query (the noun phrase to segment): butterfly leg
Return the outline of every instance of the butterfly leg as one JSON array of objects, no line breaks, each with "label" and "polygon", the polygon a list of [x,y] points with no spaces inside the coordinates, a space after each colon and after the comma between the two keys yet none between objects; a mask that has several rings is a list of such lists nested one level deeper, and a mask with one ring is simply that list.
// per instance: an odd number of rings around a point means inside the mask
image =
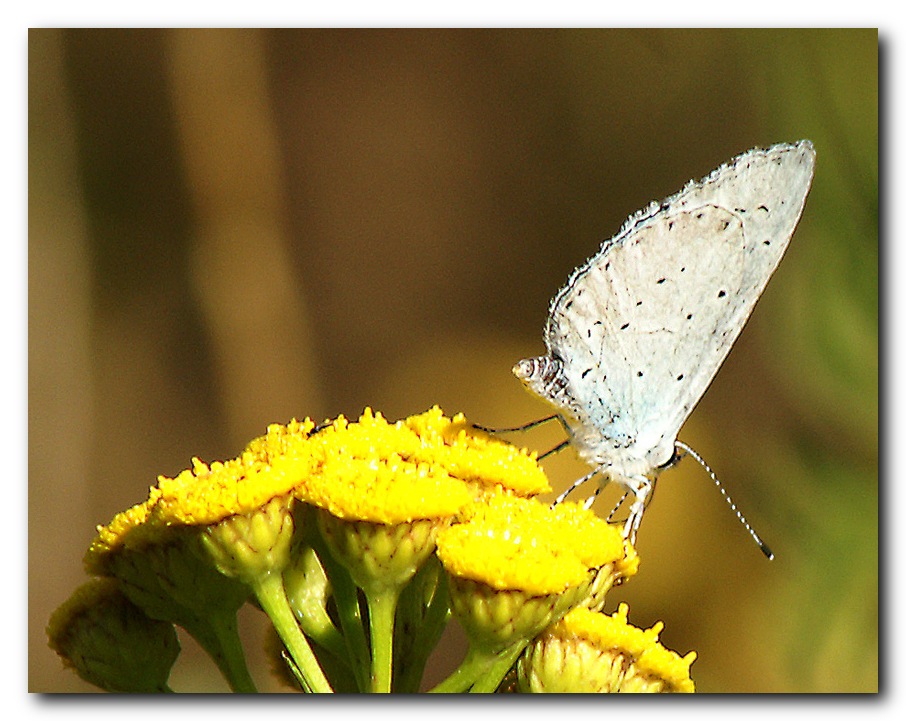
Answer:
[{"label": "butterfly leg", "polygon": [[575,481],[573,484],[557,497],[551,505],[555,506],[562,502],[566,497],[579,487],[590,479],[600,471],[596,469]]},{"label": "butterfly leg", "polygon": [[593,494],[586,499],[583,505],[585,509],[590,509],[596,500],[606,484],[606,478],[604,481],[599,483]]},{"label": "butterfly leg", "polygon": [[645,476],[638,475],[622,478],[622,483],[634,494],[634,500],[630,507],[629,513],[623,528],[623,537],[628,539],[634,545],[637,532],[640,525],[649,495],[653,488],[653,482]]},{"label": "butterfly leg", "polygon": [[605,520],[609,523],[612,522],[617,512],[623,505],[630,492],[626,491],[612,509]]},{"label": "butterfly leg", "polygon": [[525,424],[518,426],[502,428],[492,428],[475,423],[471,423],[472,427],[487,433],[492,434],[515,432],[520,432],[525,431],[555,419],[560,418],[556,413],[546,417],[531,421]]}]

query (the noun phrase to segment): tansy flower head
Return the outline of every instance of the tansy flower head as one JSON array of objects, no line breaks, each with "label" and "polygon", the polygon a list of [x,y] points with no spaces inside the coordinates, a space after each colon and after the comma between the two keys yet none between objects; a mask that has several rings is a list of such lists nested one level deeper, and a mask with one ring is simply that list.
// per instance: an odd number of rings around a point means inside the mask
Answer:
[{"label": "tansy flower head", "polygon": [[310,439],[310,456],[318,459],[318,464],[295,489],[299,499],[325,510],[338,518],[391,525],[424,519],[439,519],[455,515],[472,497],[464,482],[451,476],[434,455],[425,448],[419,434],[402,422],[391,424],[367,408],[357,423],[349,423],[342,415]]},{"label": "tansy flower head", "polygon": [[429,411],[406,419],[405,424],[419,435],[422,443],[424,458],[431,458],[442,466],[452,476],[474,484],[482,492],[498,486],[520,495],[534,495],[551,491],[549,481],[537,462],[537,454],[501,441],[492,437],[468,424],[463,414],[458,414],[451,419],[444,416],[438,407],[434,406]]},{"label": "tansy flower head", "polygon": [[289,549],[294,527],[291,512],[293,491],[314,469],[318,461],[310,452],[309,432],[314,427],[310,420],[300,423],[294,420],[286,426],[271,425],[266,435],[254,440],[238,458],[209,465],[193,458],[193,468],[184,471],[173,479],[161,477],[158,484],[158,499],[151,516],[162,524],[196,526],[203,529],[203,542],[219,571],[248,583],[272,572],[279,571],[289,562]]},{"label": "tansy flower head", "polygon": [[310,467],[308,456],[273,459],[273,465],[259,455],[248,451],[236,459],[208,464],[195,458],[191,469],[184,470],[174,478],[160,477],[158,484],[158,500],[153,511],[156,520],[168,525],[182,525],[205,526],[214,524],[230,516],[253,513],[275,497],[288,495]]},{"label": "tansy flower head", "polygon": [[[307,473],[295,473],[299,480],[295,492],[300,499],[327,510],[337,517],[391,524],[423,518],[435,518],[454,515],[467,501],[486,489],[501,486],[527,495],[551,490],[548,481],[533,455],[470,428],[461,414],[449,419],[436,407],[393,424],[367,407],[356,423],[341,416],[320,429],[303,444],[291,442],[285,450],[288,457],[305,456],[310,464]],[[269,435],[277,439],[271,443],[280,447],[279,430],[270,430]],[[249,450],[258,453],[261,441]],[[306,425],[302,433],[311,431]]]},{"label": "tansy flower head", "polygon": [[560,593],[568,587],[583,584],[588,580],[590,570],[615,561],[623,556],[623,546],[619,531],[576,503],[562,503],[552,508],[535,500],[497,492],[487,503],[473,503],[464,512],[464,520],[443,531],[438,541],[440,559],[450,574],[479,581],[497,589],[517,589],[533,595]]},{"label": "tansy flower head", "polygon": [[110,567],[110,560],[113,555],[127,546],[136,549],[166,537],[166,527],[158,526],[148,523],[152,508],[156,502],[156,489],[152,488],[149,499],[117,514],[107,526],[97,526],[97,535],[90,545],[84,559],[84,565],[87,572],[92,575],[108,575]]},{"label": "tansy flower head", "polygon": [[357,423],[350,423],[342,416],[311,438],[312,454],[320,459],[320,464],[296,489],[297,498],[320,509],[319,526],[333,553],[348,569],[362,588],[394,586],[407,582],[434,549],[434,538],[437,528],[444,524],[472,499],[467,483],[451,476],[424,448],[418,433],[402,422],[391,424],[367,408]]},{"label": "tansy flower head", "polygon": [[560,504],[553,509],[535,500],[497,493],[486,503],[476,503],[466,508],[464,521],[441,531],[438,537],[438,556],[449,574],[452,609],[474,643],[492,650],[529,638],[554,621],[586,594],[598,568],[614,562],[624,552],[620,532],[577,504]]},{"label": "tansy flower head", "polygon": [[116,515],[108,525],[97,527],[98,534],[90,546],[85,561],[88,573],[103,573],[105,557],[124,546],[137,550],[143,546],[166,541],[168,529],[174,525],[204,525],[214,523],[232,515],[253,512],[274,497],[288,493],[315,461],[302,449],[314,425],[310,418],[300,422],[295,420],[285,425],[270,425],[266,434],[252,441],[237,459],[209,465],[194,457],[191,468],[184,470],[174,478],[159,476],[158,485],[151,488],[147,500]]},{"label": "tansy flower head", "polygon": [[633,693],[694,692],[694,686],[689,675],[689,668],[696,656],[693,651],[683,657],[663,647],[657,639],[663,625],[659,623],[646,631],[627,624],[628,606],[621,603],[618,611],[611,616],[576,607],[531,644],[518,663],[519,688],[524,692],[585,693]]},{"label": "tansy flower head", "polygon": [[250,441],[242,455],[248,454],[256,460],[265,464],[271,464],[277,459],[287,455],[295,455],[302,449],[316,426],[310,418],[306,418],[302,421],[293,419],[285,425],[277,424],[272,424],[268,426],[266,434]]}]

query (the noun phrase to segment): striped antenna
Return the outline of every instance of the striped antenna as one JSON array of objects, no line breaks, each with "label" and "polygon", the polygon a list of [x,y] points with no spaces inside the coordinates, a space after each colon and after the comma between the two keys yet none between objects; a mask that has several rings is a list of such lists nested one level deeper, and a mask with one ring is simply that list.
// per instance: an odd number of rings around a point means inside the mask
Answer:
[{"label": "striped antenna", "polygon": [[686,444],[680,441],[676,441],[676,447],[681,449],[690,455],[705,469],[740,522],[749,533],[767,559],[774,560],[774,554],[750,525],[726,492],[723,486],[712,470],[699,454]]}]

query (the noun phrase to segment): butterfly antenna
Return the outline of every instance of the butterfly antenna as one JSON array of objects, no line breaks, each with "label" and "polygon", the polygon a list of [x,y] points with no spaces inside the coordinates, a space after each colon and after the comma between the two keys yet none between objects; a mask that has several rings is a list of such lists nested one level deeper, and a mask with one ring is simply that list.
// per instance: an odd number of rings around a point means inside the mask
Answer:
[{"label": "butterfly antenna", "polygon": [[728,495],[723,486],[713,471],[698,453],[681,441],[676,441],[676,447],[681,449],[690,455],[705,469],[736,516],[739,521],[749,533],[767,559],[773,561],[774,555],[772,551],[751,526]]}]

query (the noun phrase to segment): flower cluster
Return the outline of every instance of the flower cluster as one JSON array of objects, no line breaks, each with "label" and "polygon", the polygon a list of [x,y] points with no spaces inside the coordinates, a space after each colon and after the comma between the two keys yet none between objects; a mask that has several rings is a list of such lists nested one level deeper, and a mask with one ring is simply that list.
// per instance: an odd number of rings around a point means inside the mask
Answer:
[{"label": "flower cluster", "polygon": [[564,502],[551,507],[537,498],[552,489],[534,454],[471,427],[461,414],[449,419],[437,408],[393,423],[367,408],[355,423],[342,417],[317,425],[309,419],[271,426],[232,460],[207,464],[198,459],[174,478],[160,477],[145,501],[121,513],[98,531],[85,556],[85,569],[93,579],[54,613],[47,628],[51,646],[83,678],[109,691],[169,691],[169,674],[179,650],[173,626],[184,628],[205,649],[235,692],[255,692],[236,627],[236,611],[247,602],[259,606],[273,624],[287,678],[306,692],[412,692],[420,690],[425,665],[450,617],[455,617],[469,638],[469,649],[457,670],[431,690],[437,692],[551,691],[682,692],[694,690],[688,671],[695,654],[681,658],[658,643],[659,626],[644,632],[627,624],[625,604],[611,617],[601,612],[608,589],[638,572],[638,556],[619,530],[580,505]]}]

